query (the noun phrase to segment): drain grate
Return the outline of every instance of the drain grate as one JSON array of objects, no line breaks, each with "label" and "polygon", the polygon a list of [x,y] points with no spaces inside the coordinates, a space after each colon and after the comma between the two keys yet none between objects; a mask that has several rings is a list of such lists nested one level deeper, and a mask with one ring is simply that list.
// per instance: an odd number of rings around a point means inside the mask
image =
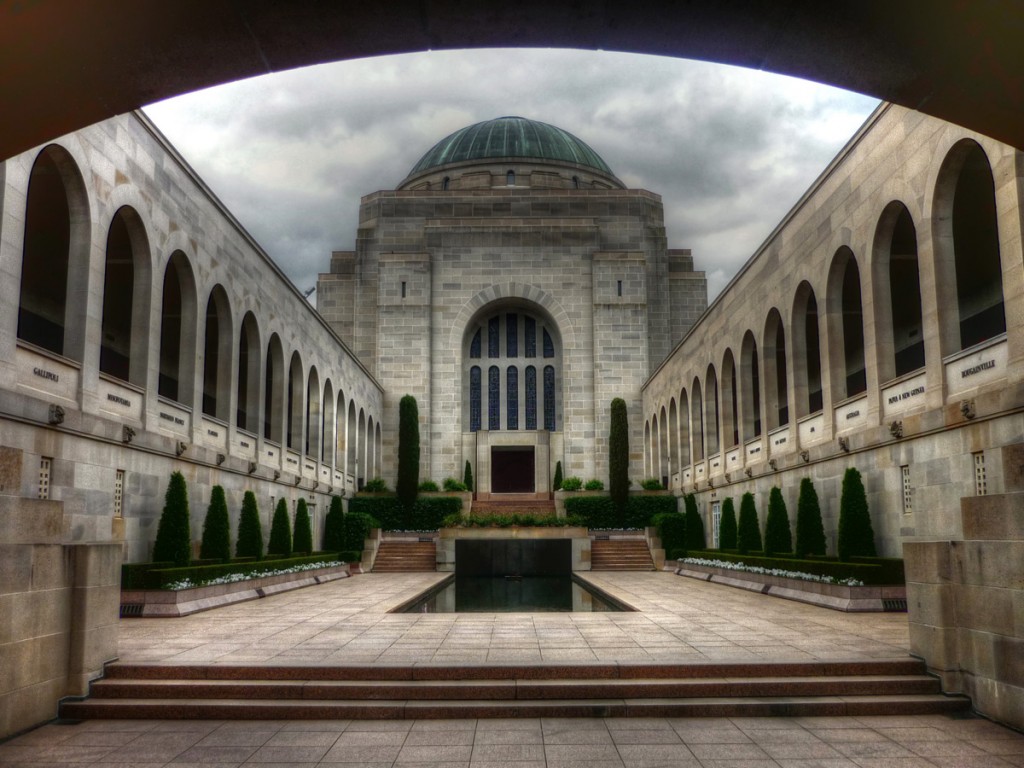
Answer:
[{"label": "drain grate", "polygon": [[885,612],[907,612],[907,603],[906,599],[883,599],[883,607]]},{"label": "drain grate", "polygon": [[120,604],[120,617],[124,618],[127,617],[141,617],[143,613],[144,604]]}]

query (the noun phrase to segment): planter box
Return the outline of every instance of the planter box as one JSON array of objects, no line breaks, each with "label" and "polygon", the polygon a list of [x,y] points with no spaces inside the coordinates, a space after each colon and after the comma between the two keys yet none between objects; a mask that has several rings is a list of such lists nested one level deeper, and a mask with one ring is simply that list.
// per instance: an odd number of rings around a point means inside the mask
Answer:
[{"label": "planter box", "polygon": [[181,590],[121,590],[120,616],[125,617],[179,617],[236,603],[262,598],[266,596],[340,579],[352,575],[349,563],[330,567],[294,573],[269,576],[226,584],[221,584]]},{"label": "planter box", "polygon": [[879,612],[906,611],[906,585],[845,586],[749,572],[718,567],[706,566],[673,561],[665,566],[677,575],[744,589],[762,594],[808,603],[836,610],[851,612]]}]

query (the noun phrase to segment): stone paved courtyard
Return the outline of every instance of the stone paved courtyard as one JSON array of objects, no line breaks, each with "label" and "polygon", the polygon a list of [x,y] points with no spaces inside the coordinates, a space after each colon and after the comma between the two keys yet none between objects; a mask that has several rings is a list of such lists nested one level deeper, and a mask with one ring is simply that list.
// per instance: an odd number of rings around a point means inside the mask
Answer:
[{"label": "stone paved courtyard", "polygon": [[[974,716],[923,715],[884,717],[750,718],[483,719],[382,721],[88,721],[78,724],[50,724],[0,745],[0,766],[157,766],[234,768],[238,766],[339,766],[371,768],[657,768],[1004,768],[1024,765],[1024,735]],[[905,614],[846,614],[660,573],[590,573],[587,579],[640,610],[630,614],[390,614],[386,611],[443,578],[437,574],[370,574],[178,619],[131,619],[122,621],[120,656],[125,661],[316,663],[649,660],[658,661],[906,658],[907,626]]]},{"label": "stone paved courtyard", "polygon": [[436,573],[368,574],[178,619],[128,619],[121,623],[120,652],[121,661],[322,663],[487,662],[665,661],[844,660],[907,658],[908,632],[906,614],[848,614],[676,576],[667,572],[603,572],[584,575],[592,583],[639,610],[631,613],[466,614],[392,614],[387,612],[445,577]]}]

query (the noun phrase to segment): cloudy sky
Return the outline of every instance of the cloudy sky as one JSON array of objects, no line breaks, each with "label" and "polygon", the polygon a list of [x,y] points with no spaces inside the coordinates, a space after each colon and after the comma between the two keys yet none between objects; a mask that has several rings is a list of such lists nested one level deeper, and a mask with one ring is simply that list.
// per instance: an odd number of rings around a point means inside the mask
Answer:
[{"label": "cloudy sky", "polygon": [[692,248],[697,268],[707,272],[712,300],[877,105],[878,100],[798,80],[726,66],[652,56],[560,50],[483,50],[422,53],[329,64],[235,83],[151,105],[145,110],[199,174],[302,291],[315,285],[317,273],[327,271],[331,250],[353,250],[359,197],[377,190],[394,188],[422,155],[443,137],[466,125],[504,115],[517,115],[554,124],[578,136],[598,152],[627,186],[647,189],[662,195],[670,248]]}]

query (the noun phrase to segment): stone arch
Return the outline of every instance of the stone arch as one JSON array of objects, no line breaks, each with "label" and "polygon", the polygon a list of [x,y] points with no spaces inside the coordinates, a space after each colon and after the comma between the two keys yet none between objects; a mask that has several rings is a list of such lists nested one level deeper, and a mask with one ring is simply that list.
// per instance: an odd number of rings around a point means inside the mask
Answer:
[{"label": "stone arch", "polygon": [[691,387],[691,449],[694,463],[702,461],[705,457],[705,433],[704,422],[705,414],[700,380],[694,377]]},{"label": "stone arch", "polygon": [[654,470],[654,462],[652,440],[651,418],[649,418],[645,420],[644,429],[643,451],[644,455],[644,473],[645,477],[653,476]]},{"label": "stone arch", "polygon": [[673,458],[672,467],[673,471],[678,473],[683,465],[681,461],[681,455],[679,441],[679,425],[678,410],[676,398],[672,396],[669,402],[667,428],[668,438],[670,442],[670,453]]},{"label": "stone arch", "polygon": [[17,338],[59,355],[81,362],[85,351],[85,329],[88,310],[88,283],[91,236],[90,202],[79,165],[68,150],[58,144],[49,144],[38,153],[30,171],[25,204],[25,222],[18,310]]},{"label": "stone arch", "polygon": [[198,317],[197,294],[193,268],[186,254],[180,250],[175,250],[169,257],[164,272],[161,306],[159,372],[158,392],[160,396],[192,407],[194,400]]},{"label": "stone arch", "polygon": [[679,463],[680,467],[685,467],[691,465],[691,442],[690,413],[688,396],[686,388],[684,387],[680,390],[679,399],[679,410],[680,414],[679,425],[679,432],[677,438],[680,446],[679,453],[680,458]]},{"label": "stone arch", "polygon": [[344,390],[339,386],[336,399],[335,420],[335,468],[341,470],[344,475],[346,470],[347,456],[347,415],[346,398]]},{"label": "stone arch", "polygon": [[766,430],[770,431],[789,424],[787,357],[785,330],[780,312],[773,306],[766,318],[762,349],[765,395],[765,412]]},{"label": "stone arch", "polygon": [[792,323],[794,386],[797,414],[797,418],[820,412],[823,407],[823,389],[820,336],[820,319],[815,293],[809,282],[803,280],[797,287],[793,306]]},{"label": "stone arch", "polygon": [[721,448],[720,431],[720,410],[719,391],[717,373],[713,363],[708,365],[705,375],[703,396],[704,396],[705,417],[704,422],[706,455],[712,456],[720,452]]},{"label": "stone arch", "polygon": [[333,467],[336,463],[336,455],[335,451],[336,445],[335,431],[336,427],[335,402],[333,384],[330,378],[326,378],[323,390],[322,404],[322,416],[320,426],[320,452],[319,461]]},{"label": "stone arch", "polygon": [[285,379],[283,346],[277,332],[271,334],[267,347],[264,388],[263,429],[263,437],[280,445],[284,445],[285,437],[283,433],[285,397]]},{"label": "stone arch", "polygon": [[305,391],[305,378],[301,356],[299,352],[294,350],[290,359],[287,378],[286,419],[285,439],[287,448],[301,453],[304,446],[304,436],[305,408],[303,403]]},{"label": "stone arch", "polygon": [[116,210],[109,223],[105,252],[99,369],[101,373],[144,387],[148,370],[149,331],[152,296],[152,259],[146,227],[135,208],[124,204]]},{"label": "stone arch", "polygon": [[319,460],[321,443],[321,395],[319,373],[314,364],[309,370],[306,381],[304,417],[305,426],[304,433],[303,454]]},{"label": "stone arch", "polygon": [[369,469],[366,462],[367,456],[366,423],[366,415],[364,409],[359,407],[356,436],[357,440],[356,461],[357,489],[361,489],[365,483],[371,476],[367,474]]},{"label": "stone arch", "polygon": [[742,388],[742,440],[746,441],[760,436],[762,432],[761,397],[762,392],[759,357],[756,340],[752,331],[748,329],[744,334],[741,347],[740,380]]},{"label": "stone arch", "polygon": [[660,462],[660,467],[659,478],[662,482],[663,487],[669,488],[669,479],[672,473],[674,457],[670,447],[667,410],[663,405],[660,410],[660,416],[658,434],[658,439]]},{"label": "stone arch", "polygon": [[829,270],[826,291],[826,320],[830,383],[834,400],[841,400],[859,395],[867,391],[867,381],[864,321],[861,274],[856,257],[850,247],[842,246],[834,254]]},{"label": "stone arch", "polygon": [[358,489],[358,431],[357,412],[354,400],[350,399],[348,402],[348,412],[346,430],[346,474],[351,477],[354,484]]},{"label": "stone arch", "polygon": [[738,404],[739,404],[739,396],[736,375],[736,367],[733,353],[731,348],[727,348],[723,356],[721,368],[721,380],[720,384],[722,437],[723,447],[729,449],[739,444],[740,440]]},{"label": "stone arch", "polygon": [[991,165],[985,150],[975,140],[963,139],[951,147],[943,160],[934,189],[932,220],[936,283],[938,298],[941,347],[944,355],[965,349],[1005,333],[1006,323],[1002,277],[1002,269],[994,183]]},{"label": "stone arch", "polygon": [[236,386],[236,425],[238,429],[254,433],[258,431],[261,359],[261,342],[258,322],[252,310],[244,314],[239,330],[238,367]]},{"label": "stone arch", "polygon": [[232,359],[232,315],[229,301],[223,286],[217,284],[212,289],[206,305],[204,332],[203,381],[202,410],[203,414],[225,421],[229,419]]},{"label": "stone arch", "polygon": [[920,280],[918,235],[911,212],[901,200],[892,200],[885,206],[876,227],[873,246],[872,278],[876,335],[876,362],[881,383],[925,367],[926,359],[923,319],[923,306]]}]

